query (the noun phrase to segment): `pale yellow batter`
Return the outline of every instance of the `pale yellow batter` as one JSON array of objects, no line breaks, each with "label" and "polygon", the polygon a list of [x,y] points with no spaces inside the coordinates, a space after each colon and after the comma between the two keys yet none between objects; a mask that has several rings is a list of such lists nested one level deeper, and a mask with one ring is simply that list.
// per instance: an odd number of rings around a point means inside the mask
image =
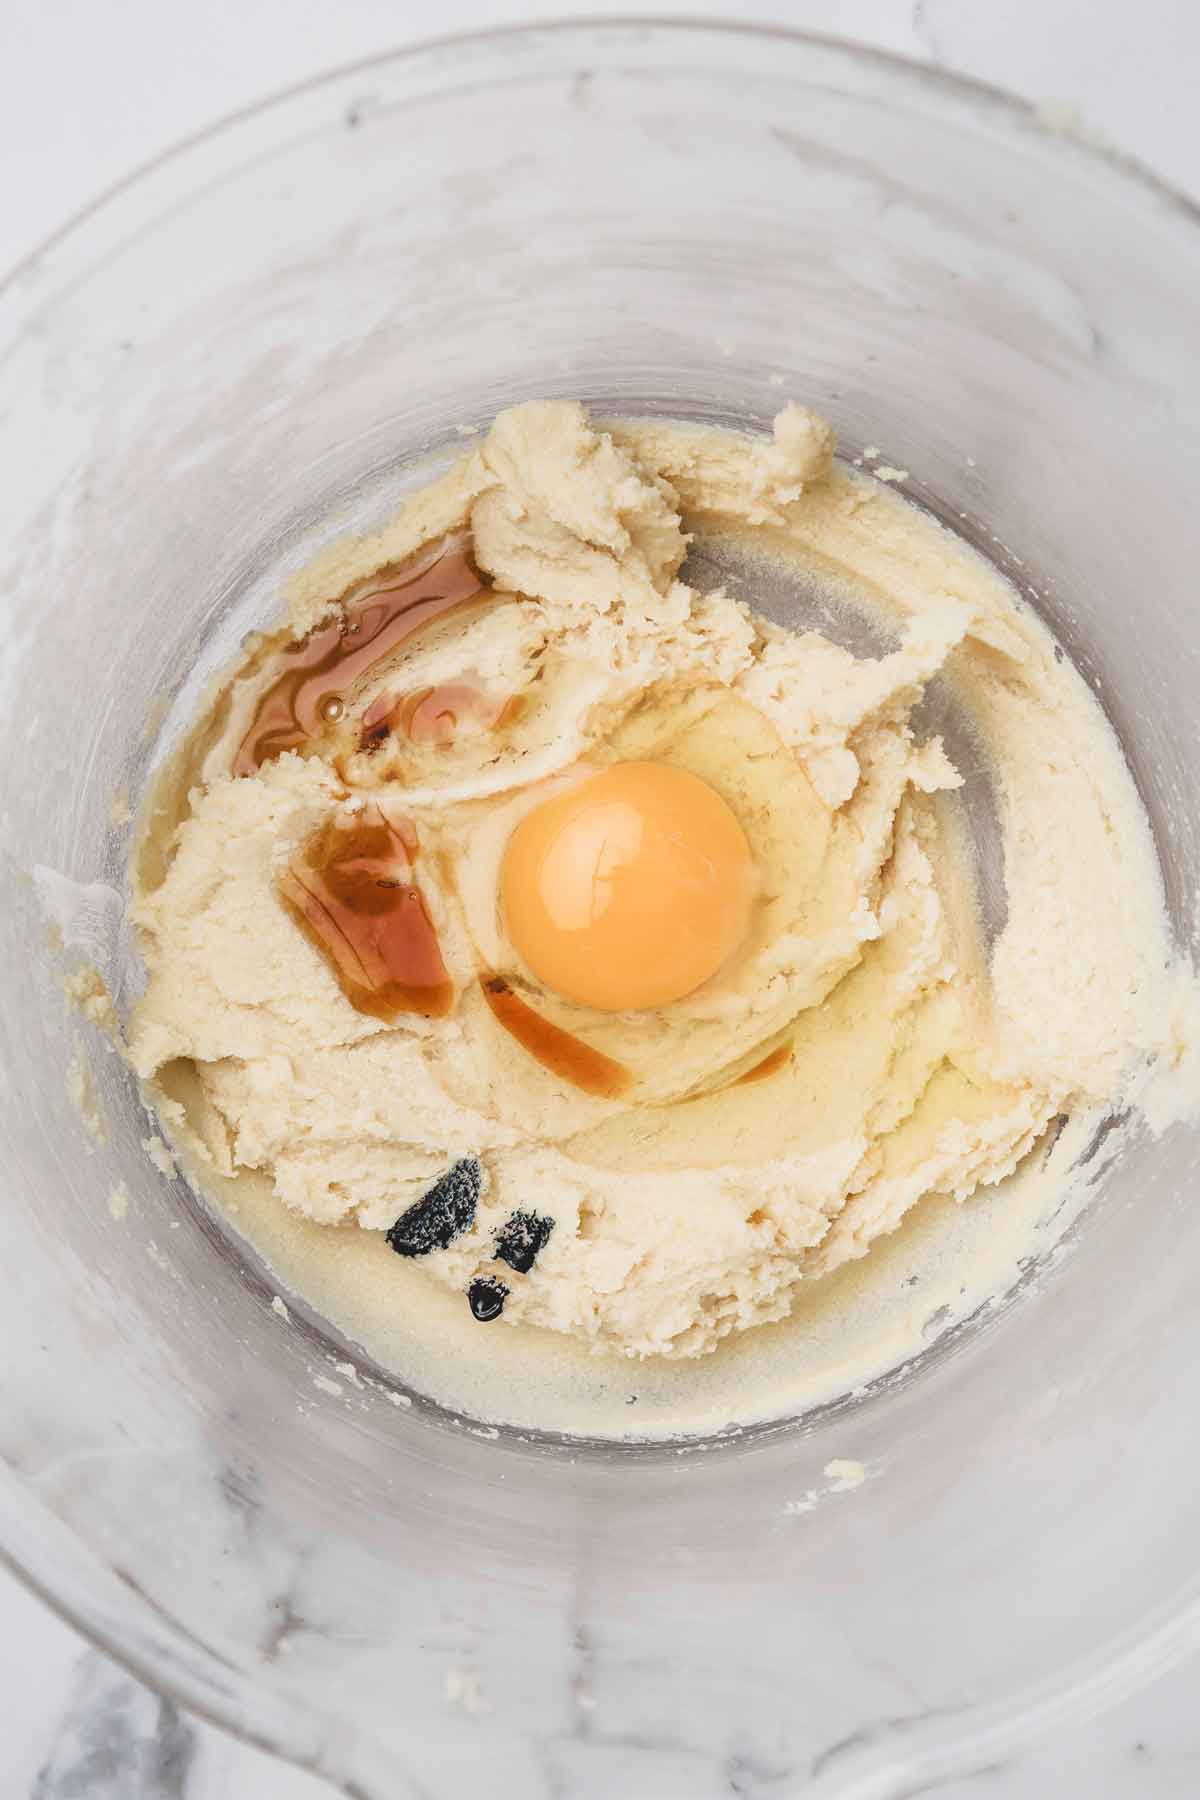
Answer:
[{"label": "pale yellow batter", "polygon": [[[829,428],[797,405],[781,413],[771,442],[663,422],[593,425],[580,406],[545,402],[503,413],[482,445],[409,502],[380,536],[335,545],[291,587],[290,632],[301,639],[371,580],[448,533],[469,533],[488,602],[445,615],[368,673],[318,739],[235,777],[229,769],[280,649],[252,650],[163,787],[172,809],[143,846],[136,908],[150,979],[130,1032],[131,1055],[171,1125],[204,1159],[275,1259],[353,1334],[432,1392],[492,1415],[575,1423],[588,1380],[575,1345],[598,1351],[592,1395],[613,1381],[614,1356],[694,1360],[736,1334],[786,1318],[815,1283],[857,1299],[833,1270],[864,1255],[916,1208],[939,1221],[1013,1172],[1064,1115],[1076,1129],[1146,1081],[1177,1049],[1178,995],[1148,832],[1115,739],[1080,680],[1008,587],[963,545],[878,482],[832,463]],[[725,798],[747,834],[758,881],[750,931],[711,981],[667,1006],[624,1014],[577,1005],[540,985],[514,950],[498,898],[504,846],[529,811],[592,768],[639,759],[691,770]],[[384,1020],[357,1009],[280,897],[280,872],[324,822],[396,805],[421,844],[413,869],[454,989],[449,1013]],[[854,584],[897,646],[874,660],[770,624],[729,593],[699,594],[678,577],[692,533]],[[970,713],[999,792],[1008,913],[996,944],[985,948],[955,795],[961,779],[938,740],[914,730],[913,712],[940,673]],[[364,752],[361,725],[384,688],[422,693],[466,676],[485,691],[523,697],[508,728]],[[629,1073],[619,1097],[584,1091],[542,1064],[496,1020],[479,980],[498,972],[546,1018]],[[450,1240],[395,1256],[385,1236],[454,1170],[467,1182]],[[540,1411],[450,1366],[475,1344],[555,1394]],[[516,1218],[537,1220],[533,1258],[499,1256]],[[503,1286],[501,1310],[483,1323],[465,1300],[480,1281]],[[756,1412],[741,1374],[738,1400],[717,1397],[710,1422]],[[760,1411],[778,1405],[779,1334],[768,1335],[775,1369]],[[1046,1208],[1012,1200],[1026,1232]],[[546,1377],[556,1342],[569,1374]],[[822,1365],[849,1371],[845,1344]]]}]

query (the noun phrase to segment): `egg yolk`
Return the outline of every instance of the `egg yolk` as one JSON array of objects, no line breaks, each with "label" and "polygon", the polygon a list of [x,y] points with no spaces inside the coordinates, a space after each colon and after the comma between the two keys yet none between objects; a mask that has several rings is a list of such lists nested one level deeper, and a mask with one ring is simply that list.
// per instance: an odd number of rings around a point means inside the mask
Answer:
[{"label": "egg yolk", "polygon": [[755,885],[753,861],[744,831],[726,801],[700,777],[669,764],[637,761],[614,764],[547,800],[524,817],[508,841],[501,870],[501,895],[508,933],[522,960],[547,987],[575,1002],[610,1011],[647,1009],[675,1001],[694,991],[718,971],[743,940],[749,927]]}]

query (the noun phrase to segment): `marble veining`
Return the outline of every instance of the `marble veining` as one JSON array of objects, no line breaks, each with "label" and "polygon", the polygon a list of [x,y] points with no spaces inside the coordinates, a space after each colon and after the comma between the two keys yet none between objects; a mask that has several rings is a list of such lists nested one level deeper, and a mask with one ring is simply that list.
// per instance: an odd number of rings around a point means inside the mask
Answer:
[{"label": "marble veining", "polygon": [[31,1800],[177,1800],[186,1800],[197,1753],[197,1730],[172,1701],[154,1695],[127,1677],[100,1654],[92,1652],[78,1660],[67,1712],[47,1757],[35,1776]]}]

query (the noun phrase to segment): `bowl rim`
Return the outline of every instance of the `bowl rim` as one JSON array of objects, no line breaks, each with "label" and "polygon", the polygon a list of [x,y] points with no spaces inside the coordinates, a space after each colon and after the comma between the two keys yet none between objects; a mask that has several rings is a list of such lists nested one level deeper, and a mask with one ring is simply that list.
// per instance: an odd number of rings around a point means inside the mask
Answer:
[{"label": "bowl rim", "polygon": [[1200,226],[1200,200],[1082,121],[1056,121],[1046,107],[984,79],[840,35],[771,24],[692,15],[631,13],[595,19],[574,15],[424,36],[409,44],[342,63],[272,91],[251,102],[228,111],[138,163],[70,214],[0,274],[0,301],[39,276],[54,251],[110,213],[164,167],[185,162],[197,151],[224,137],[238,125],[288,107],[290,103],[386,65],[419,61],[459,46],[478,49],[541,37],[610,36],[637,29],[667,36],[719,36],[772,40],[804,50],[815,50],[878,69],[921,87],[985,108],[1064,146],[1070,146],[1084,159],[1164,205],[1187,225]]},{"label": "bowl rim", "polygon": [[[28,322],[90,272],[115,231],[114,254],[144,225],[159,221],[182,197],[176,190],[146,215],[142,198],[162,174],[174,178],[238,135],[239,129],[278,120],[281,146],[298,103],[353,84],[377,70],[434,61],[457,49],[503,53],[510,45],[609,39],[636,33],[662,40],[735,38],[776,42],[784,54],[817,55],[880,74],[900,88],[959,104],[968,115],[1036,136],[1049,153],[1105,179],[1135,204],[1148,202],[1200,250],[1200,201],[1081,122],[1057,119],[1044,108],[993,83],[835,34],[715,17],[631,13],[600,18],[575,15],[436,35],[328,68],[229,111],[149,157],[87,201],[0,275],[0,364],[19,342]],[[1200,1572],[1179,1594],[1054,1676],[955,1713],[885,1721],[823,1751],[803,1792],[819,1800],[894,1800],[919,1784],[940,1783],[1003,1757],[1055,1727],[1079,1722],[1131,1695],[1200,1647]],[[100,1561],[71,1531],[75,1553],[68,1561],[38,1550],[43,1537],[67,1529],[14,1470],[0,1471],[0,1563],[79,1635],[147,1686],[251,1746],[318,1775],[360,1800],[368,1793],[332,1753],[303,1753],[287,1726],[313,1717],[311,1707],[264,1690],[137,1592],[126,1590],[115,1607],[99,1595]],[[219,1665],[241,1688],[236,1696],[212,1676]],[[231,155],[223,166],[234,171],[242,161]]]}]

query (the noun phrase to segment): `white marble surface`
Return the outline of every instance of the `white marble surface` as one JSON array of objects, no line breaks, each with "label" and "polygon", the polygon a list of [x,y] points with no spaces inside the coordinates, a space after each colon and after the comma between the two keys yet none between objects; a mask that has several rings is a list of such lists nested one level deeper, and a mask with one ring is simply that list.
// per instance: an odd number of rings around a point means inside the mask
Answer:
[{"label": "white marble surface", "polygon": [[[46,0],[40,5],[0,8],[0,269],[15,262],[90,198],[170,142],[275,88],[424,34],[559,13],[565,8],[463,0],[225,0],[185,7],[160,0],[123,0],[119,9],[84,0]],[[1133,152],[1181,187],[1200,196],[1200,123],[1195,106],[1195,72],[1200,56],[1200,11],[1191,0],[1145,0],[1135,9],[1111,0],[801,0],[757,0],[750,12],[759,19],[854,37],[1010,87],[1038,100],[1076,109],[1084,122]],[[14,1578],[0,1570],[0,1800],[318,1800],[325,1786],[184,1717],[83,1644]],[[1099,1720],[1077,1725],[1007,1761],[938,1786],[948,1800],[1034,1800],[1054,1792],[1096,1800],[1182,1800],[1200,1793],[1200,1666],[1192,1662]],[[656,0],[658,13],[742,12]],[[589,14],[629,12],[629,6],[591,4]],[[590,1800],[569,1778],[563,1800]],[[771,1782],[754,1784],[754,1795],[779,1792]]]}]

